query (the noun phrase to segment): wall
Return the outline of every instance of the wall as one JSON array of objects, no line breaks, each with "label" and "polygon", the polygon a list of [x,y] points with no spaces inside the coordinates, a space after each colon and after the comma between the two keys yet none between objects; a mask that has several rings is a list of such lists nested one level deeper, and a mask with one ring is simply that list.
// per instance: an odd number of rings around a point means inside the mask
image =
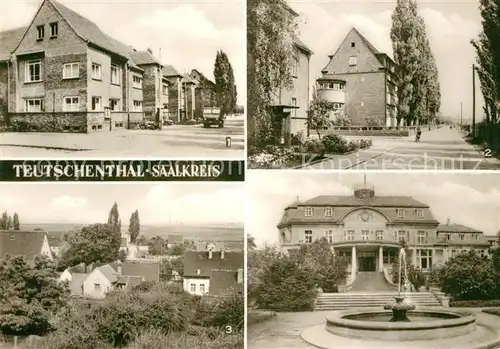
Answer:
[{"label": "wall", "polygon": [[83,133],[87,132],[87,112],[71,112],[49,113],[45,113],[10,113],[10,123],[14,130],[18,132],[32,131],[39,132],[74,132]]},{"label": "wall", "polygon": [[134,106],[133,102],[136,101],[143,101],[143,91],[141,88],[137,88],[133,87],[133,76],[135,75],[139,76],[143,76],[141,72],[137,71],[138,70],[131,69],[128,76],[129,96],[130,100],[129,101],[129,105],[128,110],[132,111],[134,110]]},{"label": "wall", "polygon": [[144,69],[143,82],[143,110],[147,116],[155,115],[157,108],[160,108],[161,103],[160,96],[161,90],[159,84],[160,78],[159,71],[159,67],[156,65],[148,65],[140,67]]},{"label": "wall", "polygon": [[[95,268],[88,276],[83,283],[84,291],[84,296],[97,299],[101,299],[105,297],[106,293],[112,290],[112,286],[109,281],[102,273],[99,268]],[[100,284],[100,291],[95,290],[94,284]]]},{"label": "wall", "polygon": [[170,82],[169,89],[169,105],[168,103],[169,111],[169,117],[175,122],[179,122],[179,118],[180,100],[179,102],[180,95],[179,91],[180,85],[180,77],[169,77],[166,79]]},{"label": "wall", "polygon": [[63,282],[65,281],[69,281],[69,283],[72,279],[72,275],[67,269],[63,271],[63,272],[59,277],[59,281]]},{"label": "wall", "polygon": [[[88,55],[87,66],[88,72],[87,76],[88,82],[88,97],[87,101],[88,107],[88,111],[92,111],[92,97],[102,97],[102,108],[109,107],[110,91],[111,81],[110,83],[111,73],[111,57],[104,53],[93,48],[89,47],[88,50]],[[92,79],[92,63],[96,63],[101,65],[101,80]]]},{"label": "wall", "polygon": [[8,99],[9,98],[8,93],[8,83],[9,85],[8,76],[8,71],[9,67],[7,62],[0,62],[0,123],[5,120],[7,122]]},{"label": "wall", "polygon": [[[185,291],[195,295],[203,295],[200,291],[200,285],[203,284],[205,285],[205,293],[208,293],[209,291],[210,282],[210,278],[184,278],[183,281],[183,286]],[[196,292],[191,292],[191,284],[195,284],[196,286]]]}]

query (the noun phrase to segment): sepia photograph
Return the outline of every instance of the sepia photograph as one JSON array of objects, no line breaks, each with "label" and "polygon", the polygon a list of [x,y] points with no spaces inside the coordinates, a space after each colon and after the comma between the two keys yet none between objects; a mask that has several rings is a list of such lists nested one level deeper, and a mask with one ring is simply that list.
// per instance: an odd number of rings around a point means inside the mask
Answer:
[{"label": "sepia photograph", "polygon": [[445,170],[500,170],[500,129],[498,125],[499,88],[500,84],[497,34],[500,29],[496,2],[491,0],[443,1],[409,0],[387,1],[367,0],[361,1],[249,0],[247,9],[248,155],[249,168],[272,169]]},{"label": "sepia photograph", "polygon": [[245,23],[243,0],[209,1],[109,1],[47,0],[29,1],[3,0],[0,16],[0,155],[11,158],[40,157],[50,158],[151,156],[164,157],[240,159],[244,157],[245,110],[246,100]]},{"label": "sepia photograph", "polygon": [[238,183],[103,184],[17,184],[1,185],[0,252],[0,349],[102,349],[213,348],[221,349],[244,348],[244,218],[243,185]]},{"label": "sepia photograph", "polygon": [[475,349],[500,347],[499,305],[500,291],[500,183],[496,174],[462,173],[368,173],[292,171],[252,171],[247,178],[248,217],[260,217],[246,221],[246,229],[248,236],[247,349],[288,348],[350,348]]}]

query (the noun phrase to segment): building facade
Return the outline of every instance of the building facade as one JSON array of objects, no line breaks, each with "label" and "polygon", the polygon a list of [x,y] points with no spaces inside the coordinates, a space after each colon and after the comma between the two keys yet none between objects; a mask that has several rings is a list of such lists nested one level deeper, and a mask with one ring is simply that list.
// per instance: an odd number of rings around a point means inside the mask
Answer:
[{"label": "building facade", "polygon": [[209,79],[203,74],[194,68],[189,75],[191,78],[197,82],[198,90],[201,95],[196,98],[197,103],[196,108],[196,117],[199,118],[203,117],[203,114],[211,114],[215,113],[219,111],[216,100],[215,89],[215,83]]},{"label": "building facade", "polygon": [[406,242],[411,252],[409,257],[414,264],[424,271],[430,271],[433,266],[442,264],[449,258],[463,251],[473,249],[484,255],[488,253],[490,244],[481,231],[448,222],[443,225],[435,219],[429,206],[410,197],[400,196],[376,196],[373,187],[362,186],[354,189],[354,196],[320,196],[301,202],[297,202],[285,208],[282,218],[278,225],[280,246],[283,251],[288,252],[318,239],[325,238],[336,255],[347,257],[349,262],[347,283],[353,283],[359,272],[388,272],[398,254],[402,240]]},{"label": "building facade", "polygon": [[329,61],[325,68],[321,71],[322,75],[316,82],[318,94],[335,105],[336,109],[341,110],[351,121],[352,125],[375,126],[397,126],[397,120],[396,110],[397,104],[397,91],[394,79],[396,64],[388,55],[377,50],[356,28],[352,28],[333,55],[329,55]]},{"label": "building facade", "polygon": [[162,65],[153,56],[151,50],[139,51],[103,33],[96,24],[54,0],[44,0],[28,27],[0,33],[0,116],[17,131],[85,132],[121,128],[133,128],[145,118],[162,121],[161,111],[168,108],[168,79],[162,76]]}]

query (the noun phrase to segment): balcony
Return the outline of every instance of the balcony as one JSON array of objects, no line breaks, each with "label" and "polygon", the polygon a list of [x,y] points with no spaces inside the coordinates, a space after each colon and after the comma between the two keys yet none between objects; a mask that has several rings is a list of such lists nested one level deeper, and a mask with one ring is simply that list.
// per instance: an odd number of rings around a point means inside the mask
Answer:
[{"label": "balcony", "polygon": [[318,97],[324,99],[329,102],[336,103],[340,103],[344,104],[345,102],[345,90],[341,89],[340,89],[319,88],[317,91]]}]

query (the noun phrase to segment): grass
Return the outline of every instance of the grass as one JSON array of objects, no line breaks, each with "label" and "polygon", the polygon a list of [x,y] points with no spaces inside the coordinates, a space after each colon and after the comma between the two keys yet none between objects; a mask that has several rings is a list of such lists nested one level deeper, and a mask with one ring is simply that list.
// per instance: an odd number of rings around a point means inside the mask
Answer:
[{"label": "grass", "polygon": [[253,309],[249,309],[247,314],[248,314],[247,324],[248,326],[263,322],[268,320],[276,316],[276,312],[270,311],[261,310]]}]

